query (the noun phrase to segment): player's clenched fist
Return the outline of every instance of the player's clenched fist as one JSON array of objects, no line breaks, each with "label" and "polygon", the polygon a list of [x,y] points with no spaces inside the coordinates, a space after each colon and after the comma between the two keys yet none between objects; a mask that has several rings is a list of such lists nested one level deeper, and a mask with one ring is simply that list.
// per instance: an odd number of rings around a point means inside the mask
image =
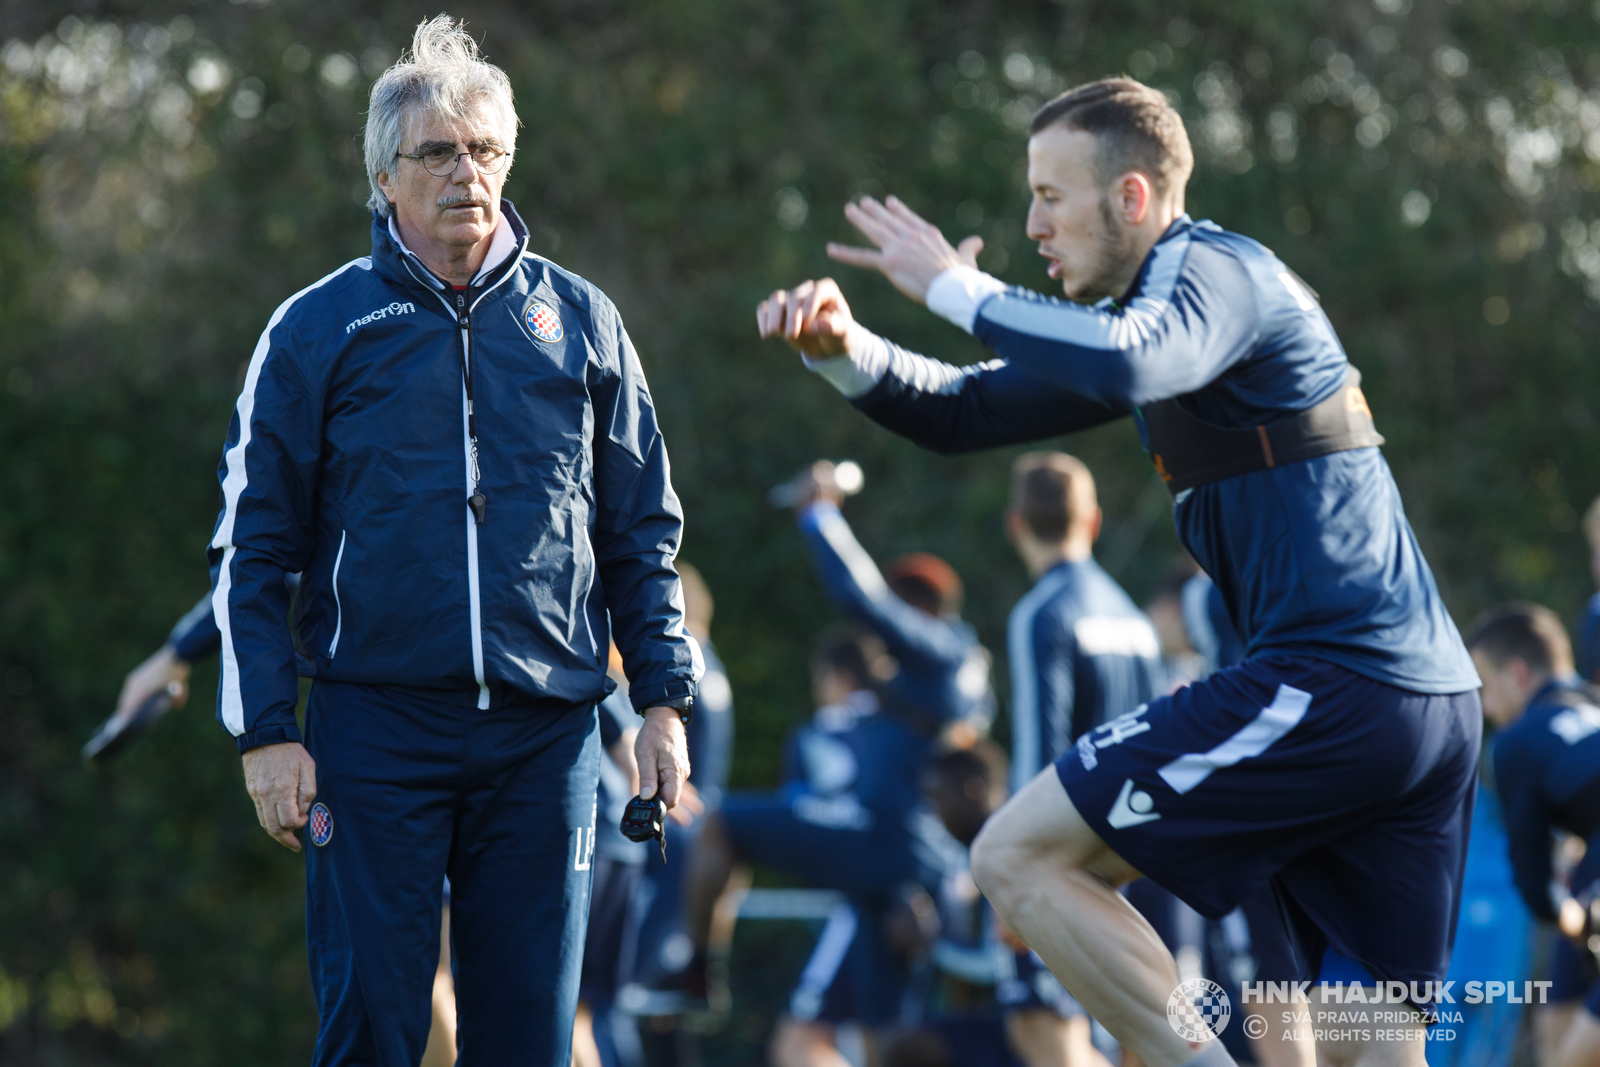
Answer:
[{"label": "player's clenched fist", "polygon": [[805,281],[794,289],[776,291],[757,307],[758,327],[763,338],[780,337],[806,356],[813,359],[838,355],[844,352],[846,336],[854,321],[849,307],[833,278]]}]

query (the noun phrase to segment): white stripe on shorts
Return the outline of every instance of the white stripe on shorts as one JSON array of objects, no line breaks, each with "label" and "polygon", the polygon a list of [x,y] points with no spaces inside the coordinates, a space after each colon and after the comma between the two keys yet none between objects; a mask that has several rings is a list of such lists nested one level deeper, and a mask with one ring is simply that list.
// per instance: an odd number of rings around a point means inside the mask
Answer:
[{"label": "white stripe on shorts", "polygon": [[1258,756],[1293,729],[1302,719],[1312,700],[1311,694],[1287,685],[1280,685],[1272,703],[1266,707],[1250,722],[1222,743],[1207,752],[1184,754],[1160,769],[1158,773],[1176,793],[1185,794],[1200,784],[1215,770],[1234,765],[1243,759]]},{"label": "white stripe on shorts", "polygon": [[802,1021],[814,1021],[820,1012],[824,995],[835,979],[857,932],[858,918],[855,910],[849,903],[839,903],[832,910],[812,954],[801,975],[790,1004],[790,1014]]}]

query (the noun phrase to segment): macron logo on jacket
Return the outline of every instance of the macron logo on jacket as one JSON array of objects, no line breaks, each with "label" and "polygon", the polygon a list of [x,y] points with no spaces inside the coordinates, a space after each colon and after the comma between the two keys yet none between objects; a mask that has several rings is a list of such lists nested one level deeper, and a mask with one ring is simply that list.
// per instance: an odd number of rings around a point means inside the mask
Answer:
[{"label": "macron logo on jacket", "polygon": [[414,313],[416,310],[415,305],[409,302],[400,302],[396,301],[375,310],[364,316],[353,321],[346,326],[345,333],[349,334],[358,328],[376,320],[382,319],[389,316]]}]

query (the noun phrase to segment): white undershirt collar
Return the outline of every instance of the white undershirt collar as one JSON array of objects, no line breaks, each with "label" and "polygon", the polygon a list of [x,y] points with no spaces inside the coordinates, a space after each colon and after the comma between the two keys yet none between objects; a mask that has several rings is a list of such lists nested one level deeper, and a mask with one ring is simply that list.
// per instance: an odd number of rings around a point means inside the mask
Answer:
[{"label": "white undershirt collar", "polygon": [[[483,266],[473,279],[473,285],[504,263],[506,259],[515,253],[518,242],[507,219],[506,214],[502,211],[499,216]],[[399,233],[395,214],[391,213],[388,218],[388,229],[391,237],[403,253],[417,258],[405,244]],[[429,276],[443,288],[443,284],[430,269]]]}]

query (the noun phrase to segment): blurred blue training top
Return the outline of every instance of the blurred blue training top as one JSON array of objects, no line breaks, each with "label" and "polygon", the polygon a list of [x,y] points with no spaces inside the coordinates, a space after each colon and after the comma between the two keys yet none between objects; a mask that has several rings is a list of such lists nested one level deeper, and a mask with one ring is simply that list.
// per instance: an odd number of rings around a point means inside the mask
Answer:
[{"label": "blurred blue training top", "polygon": [[172,647],[177,658],[189,663],[193,663],[214,653],[220,648],[221,638],[215,622],[210,592],[209,592],[175,623],[167,639],[167,644]]},{"label": "blurred blue training top", "polygon": [[1008,657],[1011,671],[1012,787],[1015,792],[1065,751],[1079,735],[1158,696],[1163,679],[1159,640],[1152,624],[1122,589],[1092,558],[1061,562],[1041,576],[1035,586],[1014,607],[1008,623]]},{"label": "blurred blue training top", "polygon": [[1575,650],[1578,674],[1586,681],[1595,683],[1597,673],[1600,669],[1600,593],[1596,593],[1587,603],[1578,625],[1578,639]]},{"label": "blurred blue training top", "polygon": [[1537,917],[1552,922],[1557,916],[1557,902],[1552,899],[1551,832],[1559,829],[1590,841],[1600,830],[1600,709],[1575,677],[1552,682],[1533,697],[1521,718],[1499,732],[1492,747],[1494,783],[1502,802],[1514,876],[1522,897]]},{"label": "blurred blue training top", "polygon": [[799,526],[811,550],[819,574],[829,594],[846,612],[879,635],[900,666],[897,674],[882,687],[887,711],[904,716],[917,727],[935,727],[956,720],[972,721],[984,729],[992,719],[994,701],[989,679],[989,658],[971,626],[958,617],[935,617],[911,606],[891,591],[878,568],[856,539],[839,509],[829,502],[817,502],[799,514]]},{"label": "blurred blue training top", "polygon": [[[969,331],[1003,358],[965,368],[924,358],[861,331],[846,356],[813,364],[874,420],[936,451],[955,452],[1042,439],[1139,414],[1140,406],[1175,397],[1186,413],[1213,425],[1237,429],[1269,424],[1313,407],[1343,387],[1349,363],[1329,321],[1310,292],[1274,254],[1253,240],[1182,215],[1150,251],[1127,295],[1088,306],[1042,296],[963,267],[946,271],[928,292],[929,306]],[[1456,693],[1478,688],[1478,678],[1410,527],[1390,470],[1377,448],[1360,448],[1227,478],[1176,495],[1174,515],[1179,538],[1217,585],[1249,656],[1276,651],[1322,659],[1373,679],[1418,693]]]},{"label": "blurred blue training top", "polygon": [[792,733],[786,744],[783,794],[797,803],[796,814],[812,824],[855,830],[907,828],[906,817],[922,805],[918,776],[930,741],[910,728],[903,718],[885,712],[874,692],[859,689],[837,704],[819,707],[809,722]]}]

